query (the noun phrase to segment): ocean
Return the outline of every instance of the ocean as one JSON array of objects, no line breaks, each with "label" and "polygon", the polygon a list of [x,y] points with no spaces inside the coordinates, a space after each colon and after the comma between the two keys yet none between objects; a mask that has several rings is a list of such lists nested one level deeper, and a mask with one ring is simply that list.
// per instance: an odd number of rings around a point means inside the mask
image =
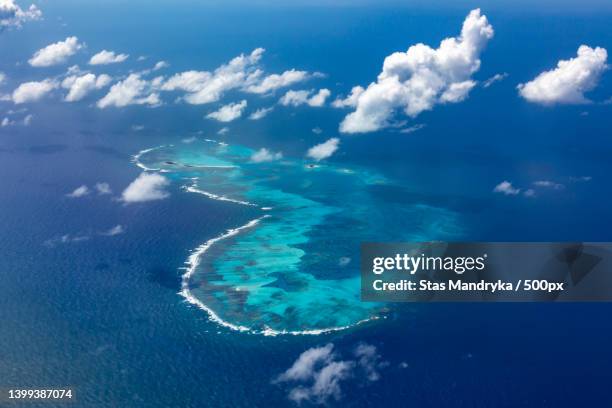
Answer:
[{"label": "ocean", "polygon": [[[96,109],[94,98],[73,104],[46,99],[26,107],[35,117],[31,126],[0,128],[0,255],[0,387],[73,387],[78,407],[291,406],[292,383],[277,380],[304,351],[332,343],[338,360],[361,362],[351,353],[362,344],[376,347],[378,378],[347,373],[325,404],[333,406],[490,407],[601,406],[608,398],[612,306],[608,304],[371,304],[358,301],[358,258],[360,241],[443,240],[470,241],[610,241],[611,169],[610,104],[550,107],[531,106],[517,96],[516,86],[573,54],[582,42],[612,49],[611,12],[524,10],[494,6],[486,13],[497,32],[482,57],[479,81],[507,71],[508,78],[487,88],[478,86],[464,103],[438,106],[408,123],[425,125],[410,134],[391,129],[371,134],[342,136],[336,156],[312,168],[304,156],[308,148],[337,135],[345,110],[277,107],[262,121],[233,121],[224,135],[217,132],[224,126],[204,118],[214,107],[168,102],[159,107],[130,106],[122,109]],[[0,70],[8,75],[1,94],[26,80],[64,72],[65,66],[42,73],[24,63],[37,48],[74,34],[87,43],[87,50],[114,49],[129,53],[136,70],[167,59],[173,72],[195,69],[211,70],[239,54],[264,46],[266,69],[273,73],[294,67],[326,74],[304,87],[329,87],[336,95],[374,80],[385,56],[419,42],[433,45],[456,33],[469,7],[301,7],[135,4],[78,5],[65,1],[44,5],[44,21],[0,33]],[[117,200],[122,190],[143,171],[137,164],[168,170],[168,199],[128,205]],[[526,190],[537,180],[556,180],[564,189],[538,189],[536,197],[494,195],[493,187],[505,179]],[[257,219],[259,227],[216,242],[196,261],[192,254],[202,245]],[[261,166],[249,162],[250,154],[263,147],[284,153],[281,160]],[[78,186],[107,182],[112,194],[92,193],[76,200],[66,196]],[[612,75],[606,74],[590,97],[601,102],[612,96]],[[249,100],[251,109],[276,103],[273,97]],[[238,164],[240,171],[185,167]],[[243,285],[253,291],[248,300],[234,289]],[[86,55],[77,55],[74,62],[86,66]],[[225,99],[235,102],[243,96],[230,92]],[[119,224],[124,231],[114,236],[108,232]],[[7,102],[0,102],[2,113],[13,107]],[[162,146],[137,158],[139,151]],[[202,305],[216,311],[214,320]]]}]

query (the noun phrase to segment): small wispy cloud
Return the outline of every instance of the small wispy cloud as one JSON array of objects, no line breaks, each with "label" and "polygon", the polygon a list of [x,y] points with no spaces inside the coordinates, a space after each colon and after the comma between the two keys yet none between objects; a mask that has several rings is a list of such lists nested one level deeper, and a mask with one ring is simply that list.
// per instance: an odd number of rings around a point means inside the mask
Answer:
[{"label": "small wispy cloud", "polygon": [[80,198],[90,194],[90,192],[89,188],[85,185],[81,185],[71,192],[66,195],[67,197],[72,198]]},{"label": "small wispy cloud", "polygon": [[493,190],[493,192],[500,193],[506,195],[517,195],[519,194],[521,190],[519,188],[515,188],[511,182],[507,181],[502,181],[502,182],[495,186]]},{"label": "small wispy cloud", "polygon": [[231,103],[223,106],[218,110],[210,113],[205,117],[207,118],[216,120],[220,122],[230,122],[235,120],[241,117],[244,110],[247,106],[247,100],[243,100],[237,103]]},{"label": "small wispy cloud", "polygon": [[127,54],[117,54],[113,51],[103,50],[90,58],[89,63],[91,65],[103,65],[114,64],[123,62],[128,59],[129,55]]},{"label": "small wispy cloud", "polygon": [[254,163],[258,163],[269,162],[277,160],[282,159],[283,156],[281,152],[272,152],[266,148],[262,148],[252,154],[249,160]]},{"label": "small wispy cloud", "polygon": [[117,225],[107,230],[102,232],[99,234],[106,236],[114,236],[122,234],[125,232],[125,228],[121,225]]},{"label": "small wispy cloud", "polygon": [[323,88],[316,92],[313,90],[301,90],[297,91],[291,90],[284,94],[279,101],[280,104],[284,106],[292,106],[297,107],[305,104],[312,107],[323,107],[327,99],[331,94],[331,90]]},{"label": "small wispy cloud", "polygon": [[265,117],[271,112],[272,112],[274,108],[273,107],[269,107],[267,108],[262,108],[258,109],[254,112],[249,115],[249,119],[252,120],[259,120]]},{"label": "small wispy cloud", "polygon": [[505,79],[509,76],[509,74],[504,72],[505,73],[500,73],[496,74],[482,82],[482,86],[485,88],[489,87],[495,83],[499,82]]},{"label": "small wispy cloud", "polygon": [[331,138],[326,141],[320,144],[318,144],[310,148],[307,152],[307,157],[311,158],[317,161],[319,161],[330,157],[338,150],[340,141],[338,138]]}]

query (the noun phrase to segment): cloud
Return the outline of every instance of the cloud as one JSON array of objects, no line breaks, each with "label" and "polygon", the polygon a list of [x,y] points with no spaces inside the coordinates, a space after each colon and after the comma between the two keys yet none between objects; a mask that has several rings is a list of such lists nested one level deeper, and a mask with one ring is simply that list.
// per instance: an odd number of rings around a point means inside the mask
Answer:
[{"label": "cloud", "polygon": [[593,48],[582,44],[577,50],[577,57],[567,60],[560,60],[555,69],[543,72],[531,81],[518,85],[519,95],[530,102],[547,105],[558,104],[582,104],[590,102],[583,94],[594,89],[597,85],[602,74],[607,68],[606,62],[607,58],[607,50],[599,47]]},{"label": "cloud", "polygon": [[309,78],[309,72],[292,69],[279,74],[274,74],[267,76],[257,83],[247,86],[245,90],[250,93],[261,94],[269,93],[280,88],[289,86],[296,83],[303,81]]},{"label": "cloud", "polygon": [[67,197],[74,198],[80,198],[85,196],[89,194],[90,192],[89,188],[85,185],[81,185],[71,192],[72,193],[67,194]]},{"label": "cloud", "polygon": [[309,98],[307,102],[309,106],[314,107],[319,107],[324,106],[326,100],[331,94],[330,90],[323,88],[325,89],[320,89],[316,94]]},{"label": "cloud", "polygon": [[314,384],[310,387],[299,386],[291,390],[288,398],[297,403],[307,400],[316,402],[322,404],[326,403],[328,399],[332,397],[336,400],[340,399],[342,395],[340,386],[340,382],[350,376],[354,363],[345,361],[335,361],[323,367],[315,376]]},{"label": "cloud", "polygon": [[112,194],[112,190],[109,184],[105,182],[100,182],[95,184],[95,188],[97,192],[99,195],[103,195]]},{"label": "cloud", "polygon": [[0,0],[0,32],[9,27],[15,27],[20,28],[22,24],[28,21],[39,20],[42,16],[42,12],[34,4],[30,5],[28,9],[24,10],[12,0]]},{"label": "cloud", "polygon": [[103,65],[119,63],[123,62],[128,59],[129,55],[127,54],[117,54],[113,51],[103,50],[91,57],[89,61],[89,65]]},{"label": "cloud", "polygon": [[221,122],[228,122],[232,121],[241,117],[244,110],[247,106],[247,100],[243,100],[238,103],[231,103],[227,105],[223,106],[218,110],[210,113],[205,118],[214,119]]},{"label": "cloud", "polygon": [[101,232],[101,235],[110,236],[114,236],[119,235],[124,233],[125,231],[124,227],[121,225],[117,225],[104,232]]},{"label": "cloud", "polygon": [[149,173],[143,172],[133,181],[129,184],[122,194],[121,200],[126,203],[131,203],[144,202],[164,199],[168,197],[170,194],[163,189],[170,184],[168,179],[156,173]]},{"label": "cloud", "polygon": [[399,130],[400,133],[404,134],[408,134],[413,133],[422,129],[426,127],[426,125],[424,124],[415,124],[415,125]]},{"label": "cloud", "polygon": [[161,89],[165,91],[173,91],[180,90],[188,93],[182,98],[188,103],[193,104],[204,104],[217,101],[222,97],[225,92],[238,88],[247,87],[255,83],[257,79],[261,76],[261,71],[254,68],[261,58],[265,50],[262,48],[257,48],[248,55],[241,54],[240,56],[234,58],[230,62],[219,67],[214,72],[202,71],[188,71],[177,74],[171,77],[162,85]]},{"label": "cloud", "polygon": [[380,379],[379,369],[386,366],[388,364],[381,361],[380,355],[379,355],[375,346],[364,343],[360,343],[354,350],[354,354],[358,362],[358,366],[364,370],[367,380],[372,382]]},{"label": "cloud", "polygon": [[84,46],[79,42],[77,37],[73,36],[71,37],[67,37],[64,41],[60,41],[49,45],[37,51],[29,61],[28,61],[31,66],[38,67],[46,67],[64,63],[71,56],[73,55]]},{"label": "cloud", "polygon": [[413,118],[424,111],[431,110],[436,104],[460,102],[466,98],[476,82],[471,79],[471,75],[480,69],[480,54],[494,34],[493,28],[489,23],[486,16],[481,15],[479,8],[471,11],[464,20],[460,36],[444,39],[436,50],[422,43],[411,46],[406,52],[396,52],[385,58],[382,71],[376,81],[372,83],[363,91],[359,88],[353,88],[352,97],[337,102],[335,106],[355,106],[355,111],[346,116],[340,126],[340,131],[346,133],[359,133],[376,131],[390,125],[390,121],[396,110],[402,109],[403,113]]},{"label": "cloud", "polygon": [[340,142],[338,138],[330,138],[330,139],[320,144],[314,146],[309,149],[307,153],[307,157],[311,158],[317,161],[325,159],[333,155],[333,154],[339,147]]},{"label": "cloud", "polygon": [[[32,123],[34,116],[33,114],[27,114],[27,115],[22,118],[24,119],[18,120],[13,120],[8,117],[4,117],[0,123],[0,127],[5,127],[9,126],[18,125],[28,126]],[[11,110],[10,112],[9,110],[8,114],[12,114]]]},{"label": "cloud", "polygon": [[130,74],[127,78],[113,85],[107,94],[97,102],[97,106],[102,109],[110,106],[119,107],[124,107],[130,105],[145,105],[156,106],[160,104],[159,94],[155,92],[153,84],[149,81],[142,79],[139,74]]},{"label": "cloud", "polygon": [[331,399],[340,400],[342,396],[341,384],[349,378],[365,378],[369,383],[380,379],[379,369],[385,367],[388,363],[382,362],[375,346],[362,343],[356,347],[353,353],[353,358],[341,360],[338,354],[334,352],[334,346],[331,344],[306,350],[301,354],[291,367],[274,379],[273,383],[278,384],[291,383],[292,387],[288,393],[288,398],[299,404],[306,401],[319,404],[326,404]]},{"label": "cloud", "polygon": [[0,85],[2,85],[6,80],[6,75],[2,72],[0,72]]},{"label": "cloud", "polygon": [[495,83],[501,81],[505,79],[509,76],[509,74],[504,72],[505,73],[499,73],[485,80],[482,84],[483,88],[487,88],[489,87]]},{"label": "cloud", "polygon": [[362,86],[356,86],[351,89],[351,93],[347,97],[343,99],[342,98],[338,98],[332,102],[332,106],[336,108],[356,107],[359,97],[365,90]]},{"label": "cloud", "polygon": [[333,344],[329,343],[321,347],[311,348],[301,353],[298,358],[289,369],[277,377],[276,381],[278,382],[300,380],[307,380],[313,378],[315,374],[315,369],[318,364],[330,362],[333,354]]},{"label": "cloud", "polygon": [[501,193],[505,195],[516,195],[520,193],[520,189],[513,187],[512,183],[507,181],[504,181],[495,186],[496,187],[492,190],[497,193]]},{"label": "cloud", "polygon": [[269,107],[267,108],[262,108],[258,109],[250,115],[249,114],[249,119],[252,120],[259,120],[263,118],[273,111],[274,107]]},{"label": "cloud", "polygon": [[22,83],[13,91],[11,98],[15,104],[19,104],[31,102],[35,102],[41,99],[50,92],[58,87],[58,83],[50,79],[46,79],[38,82],[35,81]]},{"label": "cloud", "polygon": [[153,68],[153,71],[161,70],[161,69],[169,67],[170,64],[168,62],[164,61],[158,61]]},{"label": "cloud", "polygon": [[65,235],[55,237],[47,240],[44,243],[45,246],[52,248],[60,244],[65,244],[81,242],[89,240],[91,236],[85,235],[81,235],[63,234]]},{"label": "cloud", "polygon": [[228,127],[224,127],[220,129],[217,133],[219,135],[223,135],[228,133],[229,132],[229,128]]},{"label": "cloud", "polygon": [[590,176],[572,176],[568,178],[572,182],[587,182],[592,180],[592,177]]},{"label": "cloud", "polygon": [[313,94],[314,90],[301,90],[297,91],[291,90],[284,94],[279,101],[280,104],[284,106],[299,106],[305,104],[307,104],[312,107],[320,107],[324,105],[326,100],[332,93],[327,89],[320,89],[317,93]]},{"label": "cloud", "polygon": [[281,152],[274,153],[265,148],[261,148],[256,152],[251,155],[250,161],[254,163],[258,163],[267,162],[278,160],[282,158],[283,156]]},{"label": "cloud", "polygon": [[82,99],[92,91],[101,89],[109,85],[112,80],[110,76],[103,74],[97,76],[91,73],[89,73],[82,75],[72,75],[65,78],[62,82],[61,86],[69,91],[64,100],[68,102],[74,102]]},{"label": "cloud", "polygon": [[539,180],[534,182],[533,181],[533,185],[537,187],[550,188],[556,190],[560,190],[565,188],[566,187],[562,184],[547,180]]}]

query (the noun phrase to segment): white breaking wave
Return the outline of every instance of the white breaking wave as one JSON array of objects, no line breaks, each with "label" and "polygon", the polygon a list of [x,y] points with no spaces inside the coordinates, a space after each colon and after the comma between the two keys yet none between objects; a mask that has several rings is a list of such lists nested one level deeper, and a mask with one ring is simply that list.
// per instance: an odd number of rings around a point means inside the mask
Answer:
[{"label": "white breaking wave", "polygon": [[137,166],[145,171],[159,171],[162,169],[158,168],[150,168],[146,166],[140,162],[140,159],[143,155],[155,150],[161,149],[161,148],[165,147],[165,145],[162,145],[142,150],[132,157],[132,162],[134,162]]},{"label": "white breaking wave", "polygon": [[359,321],[352,325],[299,331],[283,330],[275,330],[268,327],[262,330],[256,330],[243,325],[234,324],[222,319],[217,313],[192,294],[189,288],[189,282],[200,263],[201,258],[212,245],[220,241],[234,236],[238,234],[242,231],[256,226],[262,220],[270,216],[265,214],[264,216],[250,221],[246,224],[237,228],[230,229],[217,237],[210,239],[192,251],[188,259],[185,263],[187,266],[181,280],[181,291],[178,293],[185,298],[187,302],[205,311],[208,315],[210,320],[222,326],[232,330],[267,336],[288,335],[317,335],[330,332],[344,330],[371,320],[379,319],[377,316]]},{"label": "white breaking wave", "polygon": [[240,231],[256,226],[265,216],[253,220],[242,226],[234,229],[230,229],[216,238],[212,238],[192,251],[186,263],[187,267],[185,272],[182,276],[180,295],[184,297],[188,302],[207,312],[210,320],[230,329],[240,331],[250,331],[248,327],[240,325],[235,325],[220,318],[212,309],[207,306],[192,294],[189,288],[189,281],[199,264],[201,256],[215,243],[222,240],[237,235]]},{"label": "white breaking wave", "polygon": [[196,193],[204,195],[207,197],[215,200],[231,202],[243,205],[250,206],[258,206],[256,204],[246,201],[235,199],[230,198],[225,196],[219,195],[199,189],[195,185],[194,181],[194,185],[188,186],[183,186],[183,189],[188,192]]}]

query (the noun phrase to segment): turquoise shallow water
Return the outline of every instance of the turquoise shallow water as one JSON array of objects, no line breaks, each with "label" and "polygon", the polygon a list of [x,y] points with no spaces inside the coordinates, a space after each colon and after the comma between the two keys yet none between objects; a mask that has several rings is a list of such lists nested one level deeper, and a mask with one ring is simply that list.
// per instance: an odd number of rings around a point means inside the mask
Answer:
[{"label": "turquoise shallow water", "polygon": [[297,159],[284,159],[261,163],[252,162],[250,158],[254,151],[242,146],[233,146],[208,140],[200,140],[194,143],[162,146],[146,150],[136,156],[137,164],[146,169],[153,169],[182,184],[184,192],[201,194],[205,197],[251,208],[253,213],[252,223],[241,226],[204,244],[191,255],[183,283],[183,294],[194,303],[207,310],[215,320],[229,327],[267,333],[311,333],[350,326],[385,314],[386,305],[361,302],[358,251],[359,242],[383,240],[416,241],[439,239],[452,239],[461,235],[457,217],[452,211],[426,205],[385,199],[380,189],[399,188],[393,181],[367,169],[340,167]]}]

